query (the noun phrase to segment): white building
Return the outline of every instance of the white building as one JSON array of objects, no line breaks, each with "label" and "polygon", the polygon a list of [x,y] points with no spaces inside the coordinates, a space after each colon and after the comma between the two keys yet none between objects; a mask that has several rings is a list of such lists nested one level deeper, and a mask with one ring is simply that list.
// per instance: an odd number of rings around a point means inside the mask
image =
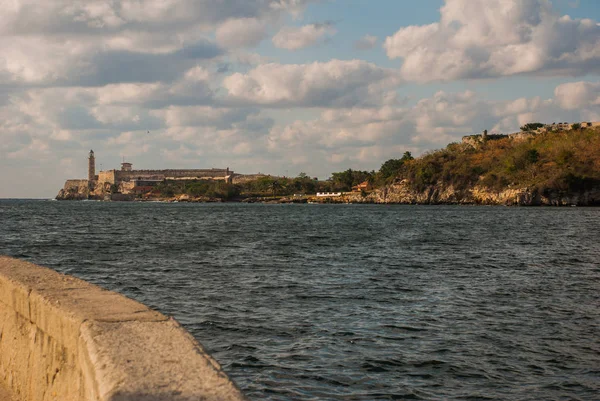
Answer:
[{"label": "white building", "polygon": [[318,197],[338,197],[342,196],[343,193],[341,192],[319,192],[315,195]]}]

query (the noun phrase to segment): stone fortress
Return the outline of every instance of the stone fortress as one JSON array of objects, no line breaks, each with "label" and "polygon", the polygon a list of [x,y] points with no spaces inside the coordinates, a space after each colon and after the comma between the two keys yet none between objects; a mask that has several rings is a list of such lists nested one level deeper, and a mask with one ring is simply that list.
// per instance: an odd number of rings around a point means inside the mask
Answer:
[{"label": "stone fortress", "polygon": [[462,137],[462,143],[470,145],[475,147],[488,140],[508,138],[515,140],[524,140],[539,134],[554,132],[559,132],[571,130],[575,124],[579,124],[580,129],[590,129],[600,127],[600,122],[588,122],[574,123],[563,122],[559,123],[547,124],[535,130],[529,131],[521,131],[509,134],[488,134],[488,130],[484,130],[482,134],[471,135]]},{"label": "stone fortress", "polygon": [[100,171],[96,175],[94,151],[90,150],[88,161],[88,178],[84,180],[72,179],[66,181],[56,198],[60,200],[73,200],[94,199],[103,200],[108,198],[112,199],[117,195],[126,196],[138,195],[152,191],[153,187],[164,181],[220,180],[231,184],[236,174],[228,168],[222,169],[176,169],[154,170],[134,170],[132,164],[124,161],[121,165],[121,170]]}]

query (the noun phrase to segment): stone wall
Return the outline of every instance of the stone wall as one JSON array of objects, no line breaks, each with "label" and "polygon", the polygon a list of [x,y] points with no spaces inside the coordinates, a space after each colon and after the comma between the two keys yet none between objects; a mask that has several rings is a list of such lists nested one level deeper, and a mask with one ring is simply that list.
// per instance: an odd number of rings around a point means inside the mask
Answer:
[{"label": "stone wall", "polygon": [[212,401],[245,400],[240,391],[227,377],[218,364],[177,322],[130,299],[69,276],[62,275],[51,270],[11,258],[0,257],[0,382],[10,390],[15,401],[180,401],[203,400]]},{"label": "stone wall", "polygon": [[115,176],[116,171],[114,170],[111,170],[107,171],[100,171],[98,174],[98,180],[100,183],[104,183],[109,182],[107,183],[114,184],[116,181],[116,174]]},{"label": "stone wall", "polygon": [[182,179],[190,179],[214,178],[226,179],[224,178],[232,173],[232,172],[225,169],[203,169],[205,170],[196,169],[184,170],[176,169],[170,170],[138,170],[126,171],[118,170],[114,171],[115,175],[117,181],[142,180]]}]

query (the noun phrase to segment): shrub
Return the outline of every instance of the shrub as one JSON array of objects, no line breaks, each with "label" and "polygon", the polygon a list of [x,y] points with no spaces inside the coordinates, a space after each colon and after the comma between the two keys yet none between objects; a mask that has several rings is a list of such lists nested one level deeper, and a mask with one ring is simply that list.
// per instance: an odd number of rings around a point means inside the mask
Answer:
[{"label": "shrub", "polygon": [[544,127],[544,124],[537,122],[533,123],[528,123],[521,127],[519,128],[523,131],[534,131],[540,128]]}]

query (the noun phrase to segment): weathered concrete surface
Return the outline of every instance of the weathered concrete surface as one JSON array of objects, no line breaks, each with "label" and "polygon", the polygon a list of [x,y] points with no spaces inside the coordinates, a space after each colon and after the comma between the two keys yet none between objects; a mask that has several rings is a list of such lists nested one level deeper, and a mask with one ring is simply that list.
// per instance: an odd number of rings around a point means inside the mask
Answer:
[{"label": "weathered concrete surface", "polygon": [[12,396],[8,390],[0,383],[0,401],[13,401]]},{"label": "weathered concrete surface", "polygon": [[0,384],[11,390],[15,401],[138,401],[245,400],[240,391],[228,378],[217,363],[203,349],[177,322],[130,299],[80,280],[29,263],[6,257],[0,257]]}]

